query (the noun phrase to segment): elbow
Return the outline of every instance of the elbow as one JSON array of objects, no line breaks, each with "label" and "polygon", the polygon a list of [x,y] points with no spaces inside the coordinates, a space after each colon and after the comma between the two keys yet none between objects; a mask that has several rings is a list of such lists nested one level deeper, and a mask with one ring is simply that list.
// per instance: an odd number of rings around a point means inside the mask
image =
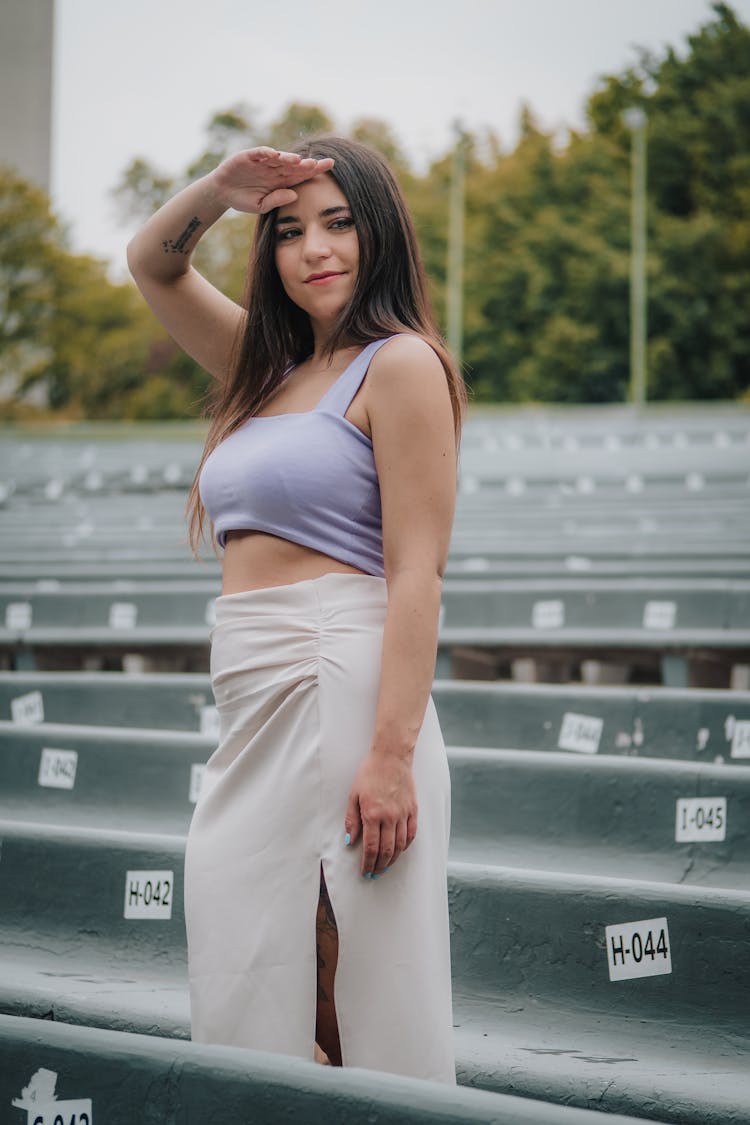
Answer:
[{"label": "elbow", "polygon": [[439,563],[429,563],[419,564],[413,563],[400,565],[386,566],[386,577],[389,583],[396,582],[403,578],[408,582],[417,582],[422,590],[434,586],[438,591],[442,590],[443,577],[445,566]]},{"label": "elbow", "polygon": [[127,243],[126,250],[126,260],[129,271],[133,279],[137,281],[140,271],[140,265],[138,249],[138,234]]}]

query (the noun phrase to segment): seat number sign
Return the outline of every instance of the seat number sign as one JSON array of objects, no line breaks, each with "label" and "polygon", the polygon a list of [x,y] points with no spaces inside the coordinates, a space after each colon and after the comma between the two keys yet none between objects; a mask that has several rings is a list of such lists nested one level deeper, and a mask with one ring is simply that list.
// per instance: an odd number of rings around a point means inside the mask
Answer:
[{"label": "seat number sign", "polygon": [[55,1101],[48,1106],[26,1111],[28,1125],[93,1125],[92,1106],[91,1100],[62,1101]]},{"label": "seat number sign", "polygon": [[727,814],[727,801],[725,797],[677,798],[676,807],[676,819],[675,842],[702,842],[723,841],[726,836]]},{"label": "seat number sign", "polygon": [[668,974],[672,972],[670,946],[667,919],[663,917],[607,926],[605,931],[610,982],[640,977]]},{"label": "seat number sign", "polygon": [[42,748],[38,778],[39,786],[73,790],[74,789],[77,768],[78,754],[75,750],[48,748]]},{"label": "seat number sign", "polygon": [[597,753],[603,728],[603,720],[599,717],[566,712],[563,716],[558,742],[559,749],[592,754]]},{"label": "seat number sign", "polygon": [[125,919],[166,920],[171,919],[174,881],[174,873],[170,870],[131,870],[126,873],[125,887],[124,914]]}]

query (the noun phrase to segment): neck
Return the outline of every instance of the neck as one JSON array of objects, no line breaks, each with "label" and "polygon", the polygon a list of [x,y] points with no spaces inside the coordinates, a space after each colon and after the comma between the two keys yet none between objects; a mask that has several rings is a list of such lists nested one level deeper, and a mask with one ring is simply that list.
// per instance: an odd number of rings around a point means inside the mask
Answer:
[{"label": "neck", "polygon": [[[322,321],[310,318],[314,341],[313,352],[309,358],[311,363],[315,368],[322,367],[329,367],[336,361],[329,355],[329,348],[331,336],[334,327],[335,321]],[[358,346],[345,344],[336,349],[334,356],[343,352],[355,350]]]}]

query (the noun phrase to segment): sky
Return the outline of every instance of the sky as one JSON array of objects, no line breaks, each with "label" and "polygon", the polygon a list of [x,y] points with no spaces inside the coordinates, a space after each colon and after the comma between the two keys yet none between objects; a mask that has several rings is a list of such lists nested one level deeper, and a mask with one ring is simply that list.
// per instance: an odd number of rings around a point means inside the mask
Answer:
[{"label": "sky", "polygon": [[[710,0],[280,0],[56,0],[53,95],[52,199],[57,213],[68,226],[73,249],[107,259],[113,279],[125,277],[125,246],[138,223],[121,223],[110,192],[133,157],[143,156],[167,174],[177,175],[205,148],[205,128],[213,113],[241,102],[253,106],[261,123],[270,123],[292,100],[318,104],[344,129],[360,115],[387,120],[415,167],[421,169],[450,146],[452,124],[457,118],[473,132],[493,128],[506,148],[515,144],[520,106],[527,101],[544,129],[582,128],[586,100],[604,74],[619,73],[637,60],[637,46],[661,54],[667,45],[683,54],[687,37],[712,17]],[[729,0],[743,22],[750,22],[750,0]]]}]

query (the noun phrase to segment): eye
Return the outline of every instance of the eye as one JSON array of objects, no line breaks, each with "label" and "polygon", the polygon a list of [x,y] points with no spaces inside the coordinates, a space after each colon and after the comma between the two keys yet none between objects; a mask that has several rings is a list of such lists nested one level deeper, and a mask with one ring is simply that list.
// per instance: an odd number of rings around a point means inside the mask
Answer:
[{"label": "eye", "polygon": [[331,225],[331,229],[347,229],[354,226],[354,221],[352,216],[337,218]]},{"label": "eye", "polygon": [[288,241],[302,232],[297,228],[285,228],[276,229],[276,240],[279,242]]}]

